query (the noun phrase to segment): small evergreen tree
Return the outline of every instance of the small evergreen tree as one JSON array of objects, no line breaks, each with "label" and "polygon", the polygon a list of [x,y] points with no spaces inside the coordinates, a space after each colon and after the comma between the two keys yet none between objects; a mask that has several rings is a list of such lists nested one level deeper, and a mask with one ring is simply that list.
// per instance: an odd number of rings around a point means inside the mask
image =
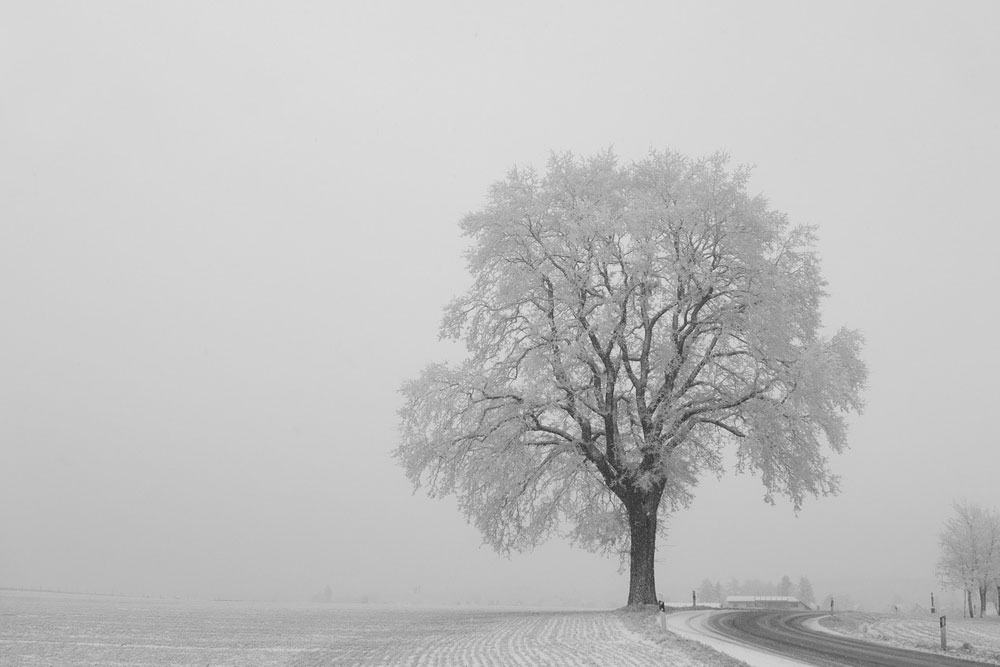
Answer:
[{"label": "small evergreen tree", "polygon": [[702,580],[697,592],[697,599],[699,603],[719,602],[717,592],[714,584],[707,578]]},{"label": "small evergreen tree", "polygon": [[807,577],[801,576],[799,580],[796,598],[802,602],[811,605],[815,603],[815,594],[811,583]]}]

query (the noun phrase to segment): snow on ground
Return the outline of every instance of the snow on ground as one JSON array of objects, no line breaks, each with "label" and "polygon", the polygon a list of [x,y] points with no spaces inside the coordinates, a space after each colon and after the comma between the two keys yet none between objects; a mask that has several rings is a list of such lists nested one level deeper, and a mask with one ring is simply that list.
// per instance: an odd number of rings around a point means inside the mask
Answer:
[{"label": "snow on ground", "polygon": [[[668,633],[661,629],[662,616],[656,613],[640,614],[625,614],[623,618],[627,626],[638,634],[649,640],[669,648],[674,651],[682,651],[694,665],[709,667],[749,667],[748,663],[733,657],[703,641],[701,637],[696,638],[687,636],[668,625]],[[678,657],[676,663],[669,662],[665,664],[688,665]],[[666,614],[668,619],[675,614]]]},{"label": "snow on ground", "polygon": [[[931,652],[940,653],[940,628],[938,615],[842,613],[835,616],[821,617],[813,627],[846,635],[908,648]],[[947,620],[947,630],[948,654],[1000,665],[1000,618],[996,617],[969,619],[948,615]]]},{"label": "snow on ground", "polygon": [[705,622],[711,612],[701,611],[683,611],[666,614],[663,619],[668,629],[673,633],[681,637],[707,646],[714,650],[736,658],[753,667],[809,667],[809,664],[786,656],[780,656],[768,651],[742,644],[712,630]]},{"label": "snow on ground", "polygon": [[365,605],[285,605],[244,602],[201,602],[0,591],[0,663],[6,667],[123,665],[153,667],[175,666],[354,667],[501,667],[542,666],[633,667],[659,665],[674,667],[734,667],[741,664],[712,650],[659,630],[654,612],[519,611],[484,609],[430,609]]},{"label": "snow on ground", "polygon": [[496,667],[575,666],[637,667],[651,665],[669,665],[673,667],[720,667],[734,664],[712,653],[695,650],[671,636],[656,633],[654,613],[598,612],[516,613],[476,615],[469,618],[451,617],[446,625],[437,623],[432,627],[416,626],[391,640],[377,641],[363,637],[354,642],[345,642],[294,662],[295,667],[367,665],[379,665]]}]

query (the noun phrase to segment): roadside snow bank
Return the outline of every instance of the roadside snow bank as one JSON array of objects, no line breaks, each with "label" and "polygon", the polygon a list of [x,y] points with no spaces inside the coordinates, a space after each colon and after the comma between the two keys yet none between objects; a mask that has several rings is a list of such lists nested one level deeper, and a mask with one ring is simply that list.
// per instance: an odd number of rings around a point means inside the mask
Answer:
[{"label": "roadside snow bank", "polygon": [[[938,616],[924,616],[844,612],[833,616],[825,616],[813,621],[811,627],[818,630],[855,637],[899,647],[919,650],[924,652],[942,654],[940,647],[940,627]],[[947,617],[948,656],[963,657],[987,663],[1000,665],[1000,618],[994,617],[975,619]]]}]

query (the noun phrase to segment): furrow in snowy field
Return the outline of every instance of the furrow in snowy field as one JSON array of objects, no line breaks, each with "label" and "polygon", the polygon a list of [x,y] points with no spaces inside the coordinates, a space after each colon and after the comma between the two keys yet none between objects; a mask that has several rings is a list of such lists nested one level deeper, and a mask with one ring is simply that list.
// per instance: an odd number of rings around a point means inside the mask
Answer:
[{"label": "furrow in snowy field", "polygon": [[635,667],[665,663],[678,667],[700,667],[711,663],[690,658],[666,636],[661,643],[631,629],[638,617],[612,612],[538,612],[483,609],[429,609],[367,605],[271,605],[263,603],[193,603],[186,601],[143,600],[25,595],[0,597],[0,610],[7,626],[0,630],[0,662],[18,666],[57,664],[67,667],[98,665],[160,666],[231,665],[253,664],[263,667],[528,667],[545,664],[572,667]]}]

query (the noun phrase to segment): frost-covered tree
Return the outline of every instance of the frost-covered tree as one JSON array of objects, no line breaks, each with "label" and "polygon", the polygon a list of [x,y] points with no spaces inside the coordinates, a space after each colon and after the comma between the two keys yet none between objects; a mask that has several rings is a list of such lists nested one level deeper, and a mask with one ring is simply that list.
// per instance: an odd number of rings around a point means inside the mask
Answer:
[{"label": "frost-covered tree", "polygon": [[814,590],[810,581],[806,576],[802,576],[799,581],[797,591],[797,599],[804,603],[809,604],[815,603],[815,595]]},{"label": "frost-covered tree", "polygon": [[697,591],[697,599],[699,603],[720,602],[717,589],[710,579],[706,578],[702,580],[702,581]]},{"label": "frost-covered tree", "polygon": [[778,595],[778,585],[773,582],[759,579],[749,579],[741,582],[741,593],[746,595],[763,596],[771,596]]},{"label": "frost-covered tree", "polygon": [[861,409],[860,393],[866,376],[859,333],[844,329],[829,338],[821,336],[819,306],[825,291],[811,228],[792,226],[761,197],[747,194],[748,169],[730,169],[723,154],[696,161],[671,152],[653,152],[637,163],[621,164],[610,151],[582,160],[568,154],[552,156],[545,174],[517,168],[492,187],[484,209],[464,217],[462,228],[471,241],[467,262],[475,283],[446,309],[441,336],[464,341],[469,356],[461,365],[433,364],[402,388],[401,443],[395,452],[413,483],[435,497],[453,493],[488,542],[502,552],[530,548],[554,531],[589,549],[620,554],[630,565],[629,605],[655,603],[654,554],[661,514],[687,505],[700,474],[723,472],[723,450],[731,448],[737,471],[760,474],[768,501],[783,493],[799,508],[806,496],[836,492],[838,482],[827,467],[827,451],[839,452],[846,446],[846,412]]},{"label": "frost-covered tree", "polygon": [[938,574],[943,584],[963,590],[968,613],[974,617],[972,591],[978,592],[980,616],[984,615],[988,594],[993,585],[1000,585],[1000,515],[997,511],[966,502],[953,504],[954,515],[946,521],[940,537],[941,556],[938,563]]},{"label": "frost-covered tree", "polygon": [[791,596],[792,592],[793,586],[791,579],[788,575],[784,575],[781,580],[778,586],[778,595],[783,596]]}]

